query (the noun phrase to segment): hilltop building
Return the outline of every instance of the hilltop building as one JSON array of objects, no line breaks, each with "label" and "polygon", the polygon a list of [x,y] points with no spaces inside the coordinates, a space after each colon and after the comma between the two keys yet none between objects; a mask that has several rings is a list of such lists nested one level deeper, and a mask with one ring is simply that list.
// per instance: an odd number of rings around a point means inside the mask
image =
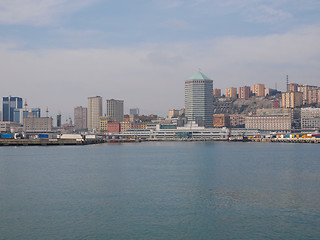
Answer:
[{"label": "hilltop building", "polygon": [[245,86],[243,87],[239,87],[239,98],[242,99],[247,99],[251,96],[250,95],[251,90],[249,86]]},{"label": "hilltop building", "polygon": [[232,87],[230,88],[226,88],[225,91],[225,97],[227,98],[231,98],[236,99],[237,97],[237,88]]},{"label": "hilltop building", "polygon": [[265,85],[263,84],[255,84],[257,85],[253,85],[252,90],[252,92],[255,96],[260,97],[264,97],[265,95]]},{"label": "hilltop building", "polygon": [[293,108],[301,106],[303,103],[303,93],[301,92],[284,92],[286,93],[282,93],[282,107],[287,108]]},{"label": "hilltop building", "polygon": [[217,88],[213,89],[213,96],[217,97],[221,97],[221,89],[215,89]]},{"label": "hilltop building", "polygon": [[185,115],[189,121],[194,121],[203,126],[207,128],[213,127],[213,80],[209,79],[209,78],[199,71],[187,80],[185,82]]}]

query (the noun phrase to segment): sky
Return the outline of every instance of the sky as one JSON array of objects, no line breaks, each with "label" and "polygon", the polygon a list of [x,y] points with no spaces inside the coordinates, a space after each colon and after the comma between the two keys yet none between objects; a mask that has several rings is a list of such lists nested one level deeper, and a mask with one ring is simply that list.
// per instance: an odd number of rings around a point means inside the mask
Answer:
[{"label": "sky", "polygon": [[26,99],[29,107],[40,107],[44,116],[47,106],[51,117],[61,112],[64,120],[73,116],[73,109],[77,106],[87,106],[88,96],[102,96],[104,100],[113,98],[124,100],[126,114],[130,108],[139,107],[141,114],[157,114],[165,117],[169,108],[181,109],[184,105],[184,81],[199,70],[213,80],[214,88],[222,89],[264,83],[267,87],[285,90],[286,75],[289,75],[289,82],[320,85],[320,0],[128,0],[0,0],[0,62],[1,96],[18,96]]}]

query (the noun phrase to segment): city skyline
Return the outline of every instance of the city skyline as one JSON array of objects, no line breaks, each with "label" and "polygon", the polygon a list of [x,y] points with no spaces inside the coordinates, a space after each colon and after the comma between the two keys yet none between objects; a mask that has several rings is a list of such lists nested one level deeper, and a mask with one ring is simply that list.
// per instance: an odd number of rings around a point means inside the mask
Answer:
[{"label": "city skyline", "polygon": [[113,2],[96,0],[46,1],[29,0],[24,2],[4,1],[0,2],[0,60],[2,64],[1,78],[6,87],[0,89],[1,96],[21,96],[35,107],[40,107],[43,111],[48,105],[50,113],[54,116],[61,111],[63,116],[72,116],[74,106],[86,106],[87,97],[99,95],[105,98],[125,99],[125,113],[131,108],[139,106],[142,114],[153,113],[164,116],[168,109],[184,107],[184,81],[199,68],[213,79],[213,87],[222,89],[239,86],[251,85],[261,82],[271,89],[277,84],[279,90],[285,90],[286,74],[291,82],[318,85],[320,74],[319,66],[320,58],[320,48],[318,44],[320,37],[320,2],[311,0],[305,1],[274,0],[270,1],[202,1],[198,0],[176,1],[142,1],[135,3],[128,1]]}]

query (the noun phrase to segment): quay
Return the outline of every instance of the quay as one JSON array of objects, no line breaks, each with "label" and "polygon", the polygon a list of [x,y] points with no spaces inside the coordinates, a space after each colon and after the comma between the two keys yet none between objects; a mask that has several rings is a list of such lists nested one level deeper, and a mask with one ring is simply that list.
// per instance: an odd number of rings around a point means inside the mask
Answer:
[{"label": "quay", "polygon": [[267,142],[284,143],[312,143],[319,144],[320,142],[320,138],[252,138],[248,140],[252,142]]},{"label": "quay", "polygon": [[139,140],[121,139],[89,139],[85,140],[73,139],[0,139],[0,146],[53,146],[74,145],[87,145],[92,144],[113,143],[118,143],[135,142],[139,142]]}]

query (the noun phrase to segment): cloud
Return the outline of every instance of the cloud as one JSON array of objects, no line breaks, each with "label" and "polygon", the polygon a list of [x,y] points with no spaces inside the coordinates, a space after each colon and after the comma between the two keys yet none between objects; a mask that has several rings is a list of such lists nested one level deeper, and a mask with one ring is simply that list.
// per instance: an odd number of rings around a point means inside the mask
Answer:
[{"label": "cloud", "polygon": [[[219,5],[223,8],[229,9],[227,11],[232,11],[239,14],[244,19],[249,22],[268,23],[273,23],[278,22],[289,19],[293,17],[292,13],[288,11],[292,10],[288,5],[287,0],[269,0],[267,5],[265,1],[259,0],[229,0]],[[299,9],[298,7],[295,11]],[[287,11],[282,10],[286,9]],[[304,4],[307,5],[309,4]]]},{"label": "cloud", "polygon": [[288,19],[292,17],[292,14],[289,13],[284,11],[275,9],[269,6],[263,5],[262,5],[255,8],[249,9],[246,14],[247,16],[246,15],[247,20],[254,22],[271,23],[273,23],[281,21]]},{"label": "cloud", "polygon": [[171,19],[167,21],[163,24],[166,26],[175,28],[184,29],[188,29],[192,27],[186,22],[187,21],[176,19]]},{"label": "cloud", "polygon": [[0,24],[16,24],[31,25],[44,25],[49,24],[56,20],[56,16],[63,13],[67,13],[72,12],[84,7],[97,1],[98,0],[22,0],[1,0],[0,5]]},{"label": "cloud", "polygon": [[7,82],[6,87],[0,89],[0,96],[15,95],[28,99],[29,106],[40,107],[44,110],[48,105],[50,113],[54,115],[60,111],[65,115],[72,116],[73,107],[80,105],[87,106],[87,97],[91,96],[100,95],[106,98],[124,99],[126,109],[133,107],[139,107],[143,113],[155,113],[165,116],[169,108],[179,108],[184,106],[184,81],[200,68],[206,75],[214,80],[214,87],[223,89],[231,86],[235,87],[257,83],[265,83],[267,87],[274,87],[275,82],[284,90],[285,82],[285,77],[288,73],[292,82],[319,85],[320,73],[320,47],[318,43],[320,38],[320,26],[309,26],[284,33],[257,37],[226,37],[200,42],[185,42],[161,44],[148,44],[132,47],[128,47],[89,49],[78,49],[22,50],[12,49],[12,45],[0,44],[0,63],[2,67],[0,78]]}]

